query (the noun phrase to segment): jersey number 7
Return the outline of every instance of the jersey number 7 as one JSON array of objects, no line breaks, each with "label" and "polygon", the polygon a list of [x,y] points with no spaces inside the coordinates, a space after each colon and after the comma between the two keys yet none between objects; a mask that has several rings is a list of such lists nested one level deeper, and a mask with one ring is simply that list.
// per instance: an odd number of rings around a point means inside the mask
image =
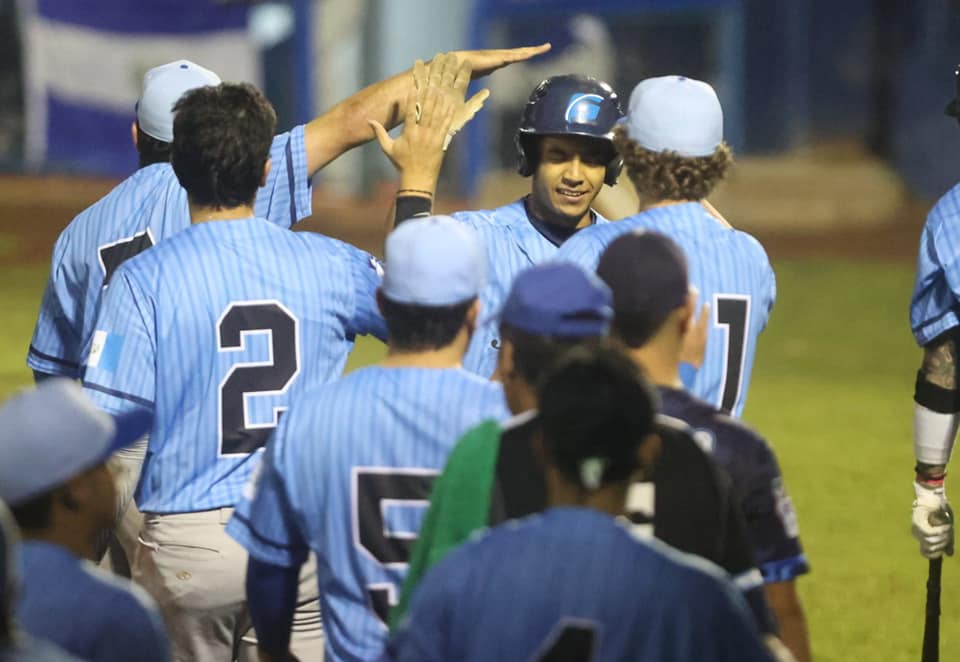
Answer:
[{"label": "jersey number 7", "polygon": [[747,352],[747,325],[749,320],[751,297],[743,295],[719,294],[714,296],[715,326],[726,330],[726,341],[724,346],[722,378],[723,382],[720,401],[717,405],[724,413],[731,414],[740,398],[744,365]]}]

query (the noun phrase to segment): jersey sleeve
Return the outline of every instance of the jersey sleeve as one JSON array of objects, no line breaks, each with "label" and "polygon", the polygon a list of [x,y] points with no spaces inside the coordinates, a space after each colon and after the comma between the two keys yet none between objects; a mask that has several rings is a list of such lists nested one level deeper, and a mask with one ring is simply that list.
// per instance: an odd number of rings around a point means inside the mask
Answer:
[{"label": "jersey sleeve", "polygon": [[359,249],[348,247],[348,256],[353,284],[353,312],[348,330],[352,335],[372,335],[385,342],[388,334],[385,322],[377,306],[376,297],[377,290],[381,287],[383,276],[383,265],[377,258]]},{"label": "jersey sleeve", "polygon": [[271,167],[266,184],[258,190],[255,202],[255,213],[257,217],[265,218],[278,225],[289,228],[312,213],[312,189],[308,172],[305,145],[304,126],[300,125],[289,132],[275,136],[270,151]]},{"label": "jersey sleeve", "polygon": [[766,583],[792,580],[798,576],[809,572],[809,565],[800,543],[797,516],[791,499],[788,494],[776,459],[768,445],[764,443],[757,450],[751,477],[741,503],[751,539],[755,557]]},{"label": "jersey sleeve", "polygon": [[83,383],[85,391],[98,406],[114,415],[126,414],[141,408],[152,408],[155,399],[156,369],[155,321],[151,298],[136,283],[122,265],[102,297],[93,335],[85,352]]},{"label": "jersey sleeve", "polygon": [[84,301],[85,293],[81,283],[73,276],[62,258],[69,245],[69,238],[63,234],[55,246],[50,275],[44,292],[38,317],[28,352],[27,365],[33,370],[47,374],[75,378],[80,377],[82,343],[79,310]]},{"label": "jersey sleeve", "polygon": [[283,443],[284,426],[282,422],[273,438],[268,441],[264,456],[253,472],[226,528],[227,533],[246,549],[250,555],[260,561],[281,567],[299,567],[305,562],[309,552],[309,547],[302,536],[286,491],[288,486],[278,462],[278,449]]}]

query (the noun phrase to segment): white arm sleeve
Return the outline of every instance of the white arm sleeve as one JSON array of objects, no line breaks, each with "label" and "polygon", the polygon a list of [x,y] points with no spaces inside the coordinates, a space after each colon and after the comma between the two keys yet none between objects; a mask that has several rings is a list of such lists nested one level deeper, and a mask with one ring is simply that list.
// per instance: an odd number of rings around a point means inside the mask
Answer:
[{"label": "white arm sleeve", "polygon": [[916,460],[925,464],[938,465],[944,465],[948,463],[960,423],[960,413],[949,414],[939,413],[915,403],[914,418],[914,451]]}]

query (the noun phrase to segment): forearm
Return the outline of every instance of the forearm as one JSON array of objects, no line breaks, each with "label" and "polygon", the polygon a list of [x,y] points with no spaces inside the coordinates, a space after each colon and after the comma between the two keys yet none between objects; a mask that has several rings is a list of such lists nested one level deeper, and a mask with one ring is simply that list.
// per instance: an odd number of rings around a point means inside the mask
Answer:
[{"label": "forearm", "polygon": [[812,656],[810,647],[808,630],[804,612],[795,589],[795,580],[783,582],[777,582],[766,584],[764,588],[767,598],[779,625],[779,638],[790,651],[798,662],[809,662]]},{"label": "forearm", "polygon": [[960,391],[958,387],[957,333],[951,332],[934,340],[924,348],[924,358],[916,380],[914,399],[916,404],[914,412],[914,447],[917,464],[917,480],[926,480],[942,478],[954,444],[960,418]]},{"label": "forearm", "polygon": [[247,600],[251,618],[258,641],[258,648],[261,660],[288,660],[290,638],[296,603],[299,580],[299,568],[286,568],[258,561],[250,556],[247,569],[246,586]]}]

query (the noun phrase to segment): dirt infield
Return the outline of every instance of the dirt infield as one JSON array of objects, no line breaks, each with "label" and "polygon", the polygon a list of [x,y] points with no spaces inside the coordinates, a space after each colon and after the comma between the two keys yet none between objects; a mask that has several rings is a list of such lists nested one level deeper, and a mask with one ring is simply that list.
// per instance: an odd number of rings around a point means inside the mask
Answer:
[{"label": "dirt infield", "polygon": [[[47,262],[57,235],[74,215],[106,193],[116,184],[116,180],[67,177],[3,176],[0,180],[0,266],[28,265]],[[775,261],[785,257],[819,255],[864,260],[911,261],[915,258],[918,237],[929,203],[909,202],[894,215],[897,221],[873,227],[844,229],[842,225],[829,231],[754,231]],[[390,199],[388,190],[373,198],[360,199],[333,194],[321,187],[314,191],[313,215],[299,226],[337,237],[375,253],[381,253]],[[438,212],[472,208],[466,201],[446,198],[438,201]]]}]

